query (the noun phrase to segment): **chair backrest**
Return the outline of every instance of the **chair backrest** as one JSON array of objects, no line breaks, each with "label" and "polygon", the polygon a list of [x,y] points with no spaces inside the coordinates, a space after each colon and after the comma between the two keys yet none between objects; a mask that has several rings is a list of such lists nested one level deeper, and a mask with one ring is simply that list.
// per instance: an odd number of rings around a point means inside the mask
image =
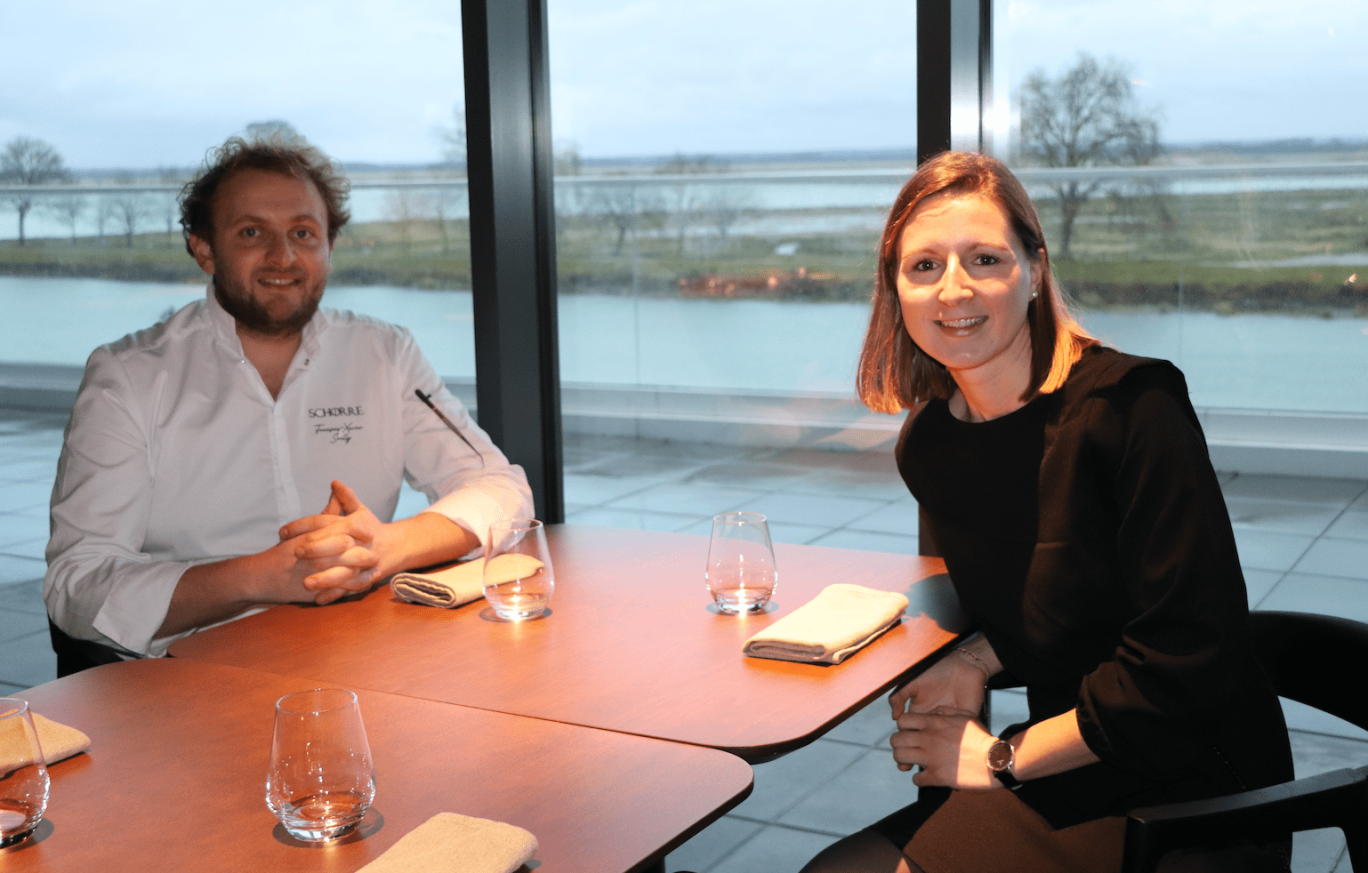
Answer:
[{"label": "chair backrest", "polygon": [[1268,673],[1279,696],[1298,701],[1334,715],[1368,730],[1368,698],[1357,679],[1359,665],[1368,664],[1368,624],[1333,616],[1295,612],[1257,611],[1250,614],[1251,635],[1255,653]]}]

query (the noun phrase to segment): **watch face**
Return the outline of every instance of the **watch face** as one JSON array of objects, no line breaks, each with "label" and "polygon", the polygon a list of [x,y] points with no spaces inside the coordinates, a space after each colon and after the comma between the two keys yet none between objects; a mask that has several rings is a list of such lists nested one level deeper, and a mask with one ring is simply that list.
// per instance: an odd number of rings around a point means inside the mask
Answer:
[{"label": "watch face", "polygon": [[987,758],[989,768],[995,771],[1002,771],[1007,769],[1013,761],[1014,751],[1010,744],[1003,740],[999,740],[990,747]]}]

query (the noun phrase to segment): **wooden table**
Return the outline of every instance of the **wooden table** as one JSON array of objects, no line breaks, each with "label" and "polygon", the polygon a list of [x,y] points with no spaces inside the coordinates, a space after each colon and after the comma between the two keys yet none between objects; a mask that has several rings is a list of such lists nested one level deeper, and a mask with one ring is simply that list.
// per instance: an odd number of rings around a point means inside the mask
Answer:
[{"label": "wooden table", "polygon": [[[283,606],[185,638],[170,647],[173,655],[357,687],[724,749],[757,763],[808,743],[921,667],[927,660],[956,641],[965,624],[940,559],[795,545],[776,546],[780,582],[771,612],[740,617],[717,613],[703,585],[707,537],[617,529],[562,525],[547,529],[557,581],[550,612],[534,622],[502,623],[482,601],[449,611],[398,601],[386,585],[354,600],[325,606]],[[844,663],[833,667],[743,657],[742,643],[757,631],[812,599],[823,587],[836,581],[907,593],[910,617]]]},{"label": "wooden table", "polygon": [[50,804],[34,839],[0,852],[3,871],[91,871],[95,873],[158,870],[246,873],[357,870],[434,814],[451,812],[508,822],[531,831],[541,843],[537,856],[547,873],[609,873],[646,868],[749,794],[752,774],[745,762],[719,751],[386,694],[357,691],[378,777],[375,803],[356,835],[322,847],[291,840],[264,804],[264,787],[276,698],[312,686],[312,682],[188,660],[156,660],[103,666],[22,692],[36,712],[83,730],[93,741],[89,752],[52,765]]}]

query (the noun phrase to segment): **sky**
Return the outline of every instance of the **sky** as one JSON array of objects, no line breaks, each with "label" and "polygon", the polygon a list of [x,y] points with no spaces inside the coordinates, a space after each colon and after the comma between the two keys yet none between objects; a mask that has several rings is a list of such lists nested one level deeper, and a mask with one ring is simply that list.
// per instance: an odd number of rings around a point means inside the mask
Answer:
[{"label": "sky", "polygon": [[[463,94],[458,0],[333,0],[239,6],[191,0],[52,0],[44,4],[7,2],[0,6],[0,144],[22,134],[47,140],[77,169],[185,167],[199,164],[207,149],[253,122],[284,119],[342,162],[429,163],[441,159],[440,129],[449,125]],[[588,157],[908,148],[915,143],[915,4],[910,0],[549,0],[553,134]],[[1033,68],[1059,73],[1083,50],[1130,64],[1140,102],[1160,112],[1163,140],[1176,142],[1314,137],[1367,138],[1368,4],[1361,0],[1321,0],[1300,10],[1281,0],[996,0],[995,92],[1000,97]]]}]

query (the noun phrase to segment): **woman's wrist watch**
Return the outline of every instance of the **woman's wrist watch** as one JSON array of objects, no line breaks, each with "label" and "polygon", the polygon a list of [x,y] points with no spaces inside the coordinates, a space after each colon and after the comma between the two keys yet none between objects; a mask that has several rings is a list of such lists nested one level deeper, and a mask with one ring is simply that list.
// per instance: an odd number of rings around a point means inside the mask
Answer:
[{"label": "woman's wrist watch", "polygon": [[1009,789],[1015,790],[1023,783],[1014,776],[1013,769],[1015,761],[1015,749],[1006,739],[998,738],[989,748],[986,758],[986,765],[990,773],[1000,784]]}]

